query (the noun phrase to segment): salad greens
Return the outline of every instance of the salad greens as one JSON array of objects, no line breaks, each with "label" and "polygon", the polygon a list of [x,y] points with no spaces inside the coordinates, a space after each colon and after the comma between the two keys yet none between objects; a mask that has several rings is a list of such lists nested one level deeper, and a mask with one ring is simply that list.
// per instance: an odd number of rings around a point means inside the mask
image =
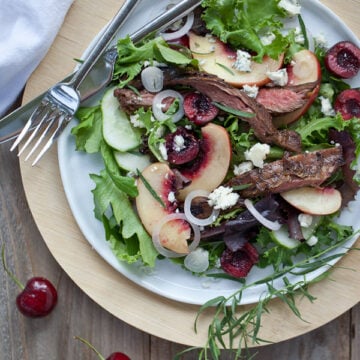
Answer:
[{"label": "salad greens", "polygon": [[[262,314],[268,311],[268,303],[274,297],[279,297],[301,319],[295,300],[298,292],[313,302],[314,298],[307,290],[309,284],[306,275],[343,255],[343,251],[334,255],[333,250],[339,249],[354,235],[352,227],[337,224],[334,220],[334,215],[322,217],[314,231],[317,243],[310,246],[305,241],[295,248],[287,248],[274,241],[272,231],[262,226],[255,239],[259,252],[259,259],[256,265],[260,268],[273,267],[273,275],[249,284],[244,279],[235,279],[228,274],[211,272],[208,276],[231,279],[243,283],[233,295],[214,299],[201,306],[195,322],[195,330],[202,313],[210,308],[215,308],[214,318],[208,329],[208,342],[200,352],[199,359],[220,358],[220,347],[238,348],[235,356],[240,356],[243,347],[251,340],[255,343],[263,341],[259,336]],[[157,258],[162,258],[154,247],[151,236],[146,231],[137,214],[133,204],[138,193],[136,178],[142,179],[149,190],[154,192],[138,170],[132,174],[120,167],[115,158],[115,151],[106,143],[102,131],[103,116],[100,104],[93,107],[82,108],[76,113],[80,123],[71,130],[75,137],[77,150],[91,154],[100,153],[105,167],[100,174],[90,174],[95,186],[93,190],[95,218],[103,222],[107,240],[118,260],[130,263],[140,261],[153,268]],[[253,59],[260,63],[265,55],[277,59],[282,53],[286,53],[285,60],[289,62],[293,54],[307,47],[309,43],[304,22],[298,17],[304,40],[301,44],[296,39],[295,28],[284,33],[282,20],[288,16],[287,10],[279,6],[280,0],[261,1],[257,0],[204,0],[202,4],[204,9],[202,18],[211,33],[235,48],[247,49],[253,53]],[[137,91],[132,84],[146,65],[160,64],[198,70],[199,62],[191,57],[191,53],[187,48],[171,46],[159,36],[151,35],[146,40],[134,45],[128,36],[118,41],[118,57],[112,82],[120,88],[128,88]],[[329,130],[346,131],[350,134],[355,145],[354,165],[360,153],[360,119],[343,120],[339,113],[333,116],[323,115],[319,97],[301,118],[289,127],[300,135],[304,152],[330,147],[328,139]],[[188,127],[192,122],[184,118],[174,125],[170,118],[180,105],[176,100],[167,111],[168,119],[161,121],[154,119],[151,109],[138,108],[133,115],[147,147],[156,161],[164,161],[160,148],[165,142],[165,134],[175,132],[178,126]],[[222,116],[214,119],[214,123],[225,128],[230,138],[232,149],[231,169],[236,165],[246,160],[244,153],[258,142],[251,128],[239,116],[245,117],[243,113],[220,104],[214,104],[222,110]],[[332,101],[343,90],[350,86],[329,74],[324,65],[325,48],[316,45],[315,52],[321,64],[322,80],[320,95]],[[261,283],[266,285],[268,292],[253,308],[239,314],[238,308],[245,290]],[[209,252],[210,269],[218,270],[219,257],[226,247],[221,240],[199,245]],[[234,219],[243,209],[235,208],[221,214],[212,225],[217,228],[223,221]],[[267,161],[283,158],[285,151],[279,147],[271,145]],[[261,38],[270,34],[274,37],[271,43],[265,44]],[[291,283],[289,278],[293,274],[303,278],[296,283]],[[275,279],[281,279],[283,286],[279,289],[274,284]],[[328,181],[335,183],[342,175],[337,174]],[[230,169],[225,180],[235,175]],[[311,282],[317,281],[328,275],[325,273]],[[183,258],[174,260],[183,266]]]},{"label": "salad greens", "polygon": [[[264,56],[267,55],[275,59],[287,48],[293,44],[293,51],[300,48],[294,41],[294,30],[285,35],[280,31],[283,26],[281,19],[288,17],[287,12],[282,8],[278,6],[279,0],[273,0],[263,1],[260,6],[258,0],[225,0],[221,1],[213,0],[205,0],[202,4],[205,8],[204,19],[209,30],[223,41],[237,48],[241,47],[252,50],[257,54],[253,57],[255,61],[261,62]],[[268,35],[270,28],[272,33],[275,37],[271,44],[264,45],[261,40],[261,36]]]}]

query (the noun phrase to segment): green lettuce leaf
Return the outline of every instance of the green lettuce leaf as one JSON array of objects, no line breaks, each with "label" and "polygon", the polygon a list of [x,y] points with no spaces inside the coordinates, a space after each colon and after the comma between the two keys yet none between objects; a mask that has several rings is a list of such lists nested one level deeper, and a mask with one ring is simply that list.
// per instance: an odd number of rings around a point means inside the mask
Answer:
[{"label": "green lettuce leaf", "polygon": [[[134,262],[141,258],[145,265],[155,266],[155,261],[158,254],[153,246],[151,238],[144,228],[134,210],[131,203],[125,193],[120,190],[114,183],[112,179],[104,169],[99,175],[91,174],[91,179],[95,182],[96,186],[93,192],[95,207],[94,212],[96,218],[103,222],[106,230],[107,239],[111,244],[113,250],[116,255],[121,261]],[[109,213],[109,206],[113,214],[109,217],[105,216]]]},{"label": "green lettuce leaf", "polygon": [[[286,12],[278,6],[279,0],[271,0],[263,1],[260,6],[258,0],[205,0],[202,4],[205,8],[203,18],[209,30],[224,42],[229,44],[235,48],[245,48],[257,53],[253,58],[260,63],[264,55],[268,55],[276,59],[286,48],[291,41],[279,31],[283,26],[280,19],[287,16]],[[270,45],[264,46],[259,37],[266,34],[269,29],[273,32],[276,38]]]},{"label": "green lettuce leaf", "polygon": [[76,149],[80,151],[84,151],[88,153],[95,153],[99,152],[101,144],[103,140],[102,131],[102,115],[100,106],[93,107],[83,107],[78,110],[76,114],[76,118],[80,121],[78,125],[72,128],[71,133],[75,136],[76,142]]},{"label": "green lettuce leaf", "polygon": [[135,45],[128,35],[128,37],[119,40],[117,45],[118,51],[118,58],[116,62],[113,76],[114,80],[120,79],[120,87],[122,87],[135,78],[140,73],[145,62],[158,62],[162,63],[164,62],[179,65],[196,64],[196,61],[186,56],[177,50],[171,49],[167,43],[160,37],[157,37]]}]

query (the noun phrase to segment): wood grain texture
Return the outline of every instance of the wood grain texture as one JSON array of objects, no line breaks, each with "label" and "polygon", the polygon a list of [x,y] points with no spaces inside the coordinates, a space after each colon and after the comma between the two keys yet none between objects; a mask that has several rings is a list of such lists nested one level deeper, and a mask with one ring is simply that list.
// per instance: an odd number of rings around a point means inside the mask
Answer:
[{"label": "wood grain texture", "polygon": [[[8,265],[22,281],[34,275],[44,275],[54,282],[59,292],[59,303],[55,311],[47,318],[34,320],[25,318],[17,312],[14,302],[18,289],[1,270],[0,279],[0,360],[19,359],[75,359],[80,360],[96,358],[94,354],[72,338],[77,335],[89,339],[105,356],[116,350],[124,351],[134,360],[167,360],[186,347],[178,343],[202,343],[206,328],[202,327],[201,335],[195,338],[191,326],[196,308],[161,299],[138,288],[122,278],[91,250],[85,240],[79,236],[79,231],[69,211],[59,178],[55,148],[37,168],[33,169],[22,163],[20,172],[17,157],[8,151],[10,147],[6,144],[0,146],[0,243],[5,243]],[[271,333],[271,338],[276,344],[251,349],[251,353],[257,353],[256,359],[294,359],[359,360],[360,346],[359,330],[360,316],[360,305],[353,306],[360,299],[358,275],[340,271],[334,274],[335,281],[322,282],[311,289],[320,297],[314,304],[303,304],[305,317],[309,324],[297,320],[276,301],[272,308],[272,314],[265,321],[265,335]],[[119,2],[114,0],[103,1],[100,8],[96,0],[75,0],[59,36],[45,59],[30,80],[24,96],[25,102],[71,71],[74,65],[73,58],[80,56],[91,40],[116,11]],[[343,2],[323,1],[355,29],[357,25],[360,0],[348,0]],[[78,252],[68,257],[66,245],[72,246],[74,241]],[[197,359],[197,352],[184,355],[184,360]],[[234,358],[225,350],[221,358],[225,360]],[[138,307],[133,309],[132,299]],[[177,339],[173,343],[165,339]],[[112,301],[112,297],[117,297],[118,301]],[[66,271],[57,264],[58,260]]]}]

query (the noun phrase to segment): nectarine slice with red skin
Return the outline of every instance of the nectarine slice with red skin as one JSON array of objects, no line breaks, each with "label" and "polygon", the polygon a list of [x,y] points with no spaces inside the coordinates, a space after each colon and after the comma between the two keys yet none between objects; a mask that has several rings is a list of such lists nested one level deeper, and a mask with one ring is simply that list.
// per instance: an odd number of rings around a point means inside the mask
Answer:
[{"label": "nectarine slice with red skin", "polygon": [[[142,175],[155,193],[159,196],[165,206],[160,203],[148,189],[143,181],[139,179],[137,185],[139,194],[136,198],[136,206],[138,214],[147,232],[151,235],[156,224],[167,215],[175,212],[176,208],[176,204],[170,201],[169,194],[177,189],[174,188],[175,180],[175,175],[166,163],[157,162],[150,165],[142,171]],[[184,254],[189,253],[187,240],[190,240],[191,230],[190,226],[185,220],[173,220],[164,224],[160,232],[160,242],[162,246],[177,253]]]},{"label": "nectarine slice with red skin", "polygon": [[199,189],[206,190],[210,192],[220,185],[224,179],[228,171],[232,154],[230,138],[226,130],[222,126],[211,123],[209,123],[200,129],[202,134],[201,156],[195,164],[197,166],[186,169],[180,169],[180,172],[187,178],[191,180],[191,184],[180,191],[178,197],[180,200],[184,200],[187,194],[194,190]]},{"label": "nectarine slice with red skin", "polygon": [[321,77],[321,65],[315,54],[309,50],[302,50],[295,54],[291,63],[287,68],[288,78],[288,85],[299,85],[318,81],[318,84],[312,91],[307,94],[307,102],[301,108],[285,114],[273,117],[273,122],[276,127],[283,125],[287,125],[299,119],[303,115],[304,115],[318,95],[320,89]]},{"label": "nectarine slice with red skin", "polygon": [[260,86],[270,82],[270,80],[266,74],[268,72],[273,72],[279,70],[283,64],[284,55],[282,54],[277,61],[267,56],[265,56],[261,64],[253,61],[252,60],[251,66],[252,72],[247,72],[239,71],[233,67],[233,65],[236,59],[236,52],[231,49],[225,44],[215,37],[205,37],[197,35],[193,33],[189,33],[189,44],[193,57],[199,61],[199,65],[201,70],[210,74],[216,75],[228,83],[236,87],[242,87],[243,85]]},{"label": "nectarine slice with red skin", "polygon": [[323,188],[313,187],[303,187],[301,188],[293,189],[280,194],[286,201],[296,208],[304,213],[315,215],[327,215],[332,214],[336,212],[340,209],[342,201],[342,197],[340,192],[337,189],[328,187]]}]

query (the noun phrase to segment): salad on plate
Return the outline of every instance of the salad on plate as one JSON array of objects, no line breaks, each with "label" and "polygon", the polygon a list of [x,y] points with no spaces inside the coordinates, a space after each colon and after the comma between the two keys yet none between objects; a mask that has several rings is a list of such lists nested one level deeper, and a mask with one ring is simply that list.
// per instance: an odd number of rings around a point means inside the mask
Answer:
[{"label": "salad on plate", "polygon": [[[250,1],[232,0],[205,0],[193,12],[161,33],[151,34],[145,40],[135,44],[127,36],[118,40],[118,55],[112,84],[105,92],[99,103],[79,110],[77,114],[78,123],[71,131],[75,137],[77,150],[102,156],[103,171],[91,174],[95,217],[103,223],[105,237],[119,261],[155,268],[159,262],[169,261],[196,277],[221,278],[238,281],[240,289],[250,286],[247,282],[252,273],[260,273],[255,284],[265,283],[281,277],[283,287],[288,288],[284,275],[306,276],[313,272],[315,278],[342,255],[355,240],[358,227],[342,221],[341,213],[351,210],[359,188],[358,158],[360,147],[360,90],[354,84],[359,84],[360,52],[358,44],[347,39],[332,44],[320,33],[312,35],[303,19],[301,4],[291,0]],[[235,300],[241,304],[241,293]]]}]

